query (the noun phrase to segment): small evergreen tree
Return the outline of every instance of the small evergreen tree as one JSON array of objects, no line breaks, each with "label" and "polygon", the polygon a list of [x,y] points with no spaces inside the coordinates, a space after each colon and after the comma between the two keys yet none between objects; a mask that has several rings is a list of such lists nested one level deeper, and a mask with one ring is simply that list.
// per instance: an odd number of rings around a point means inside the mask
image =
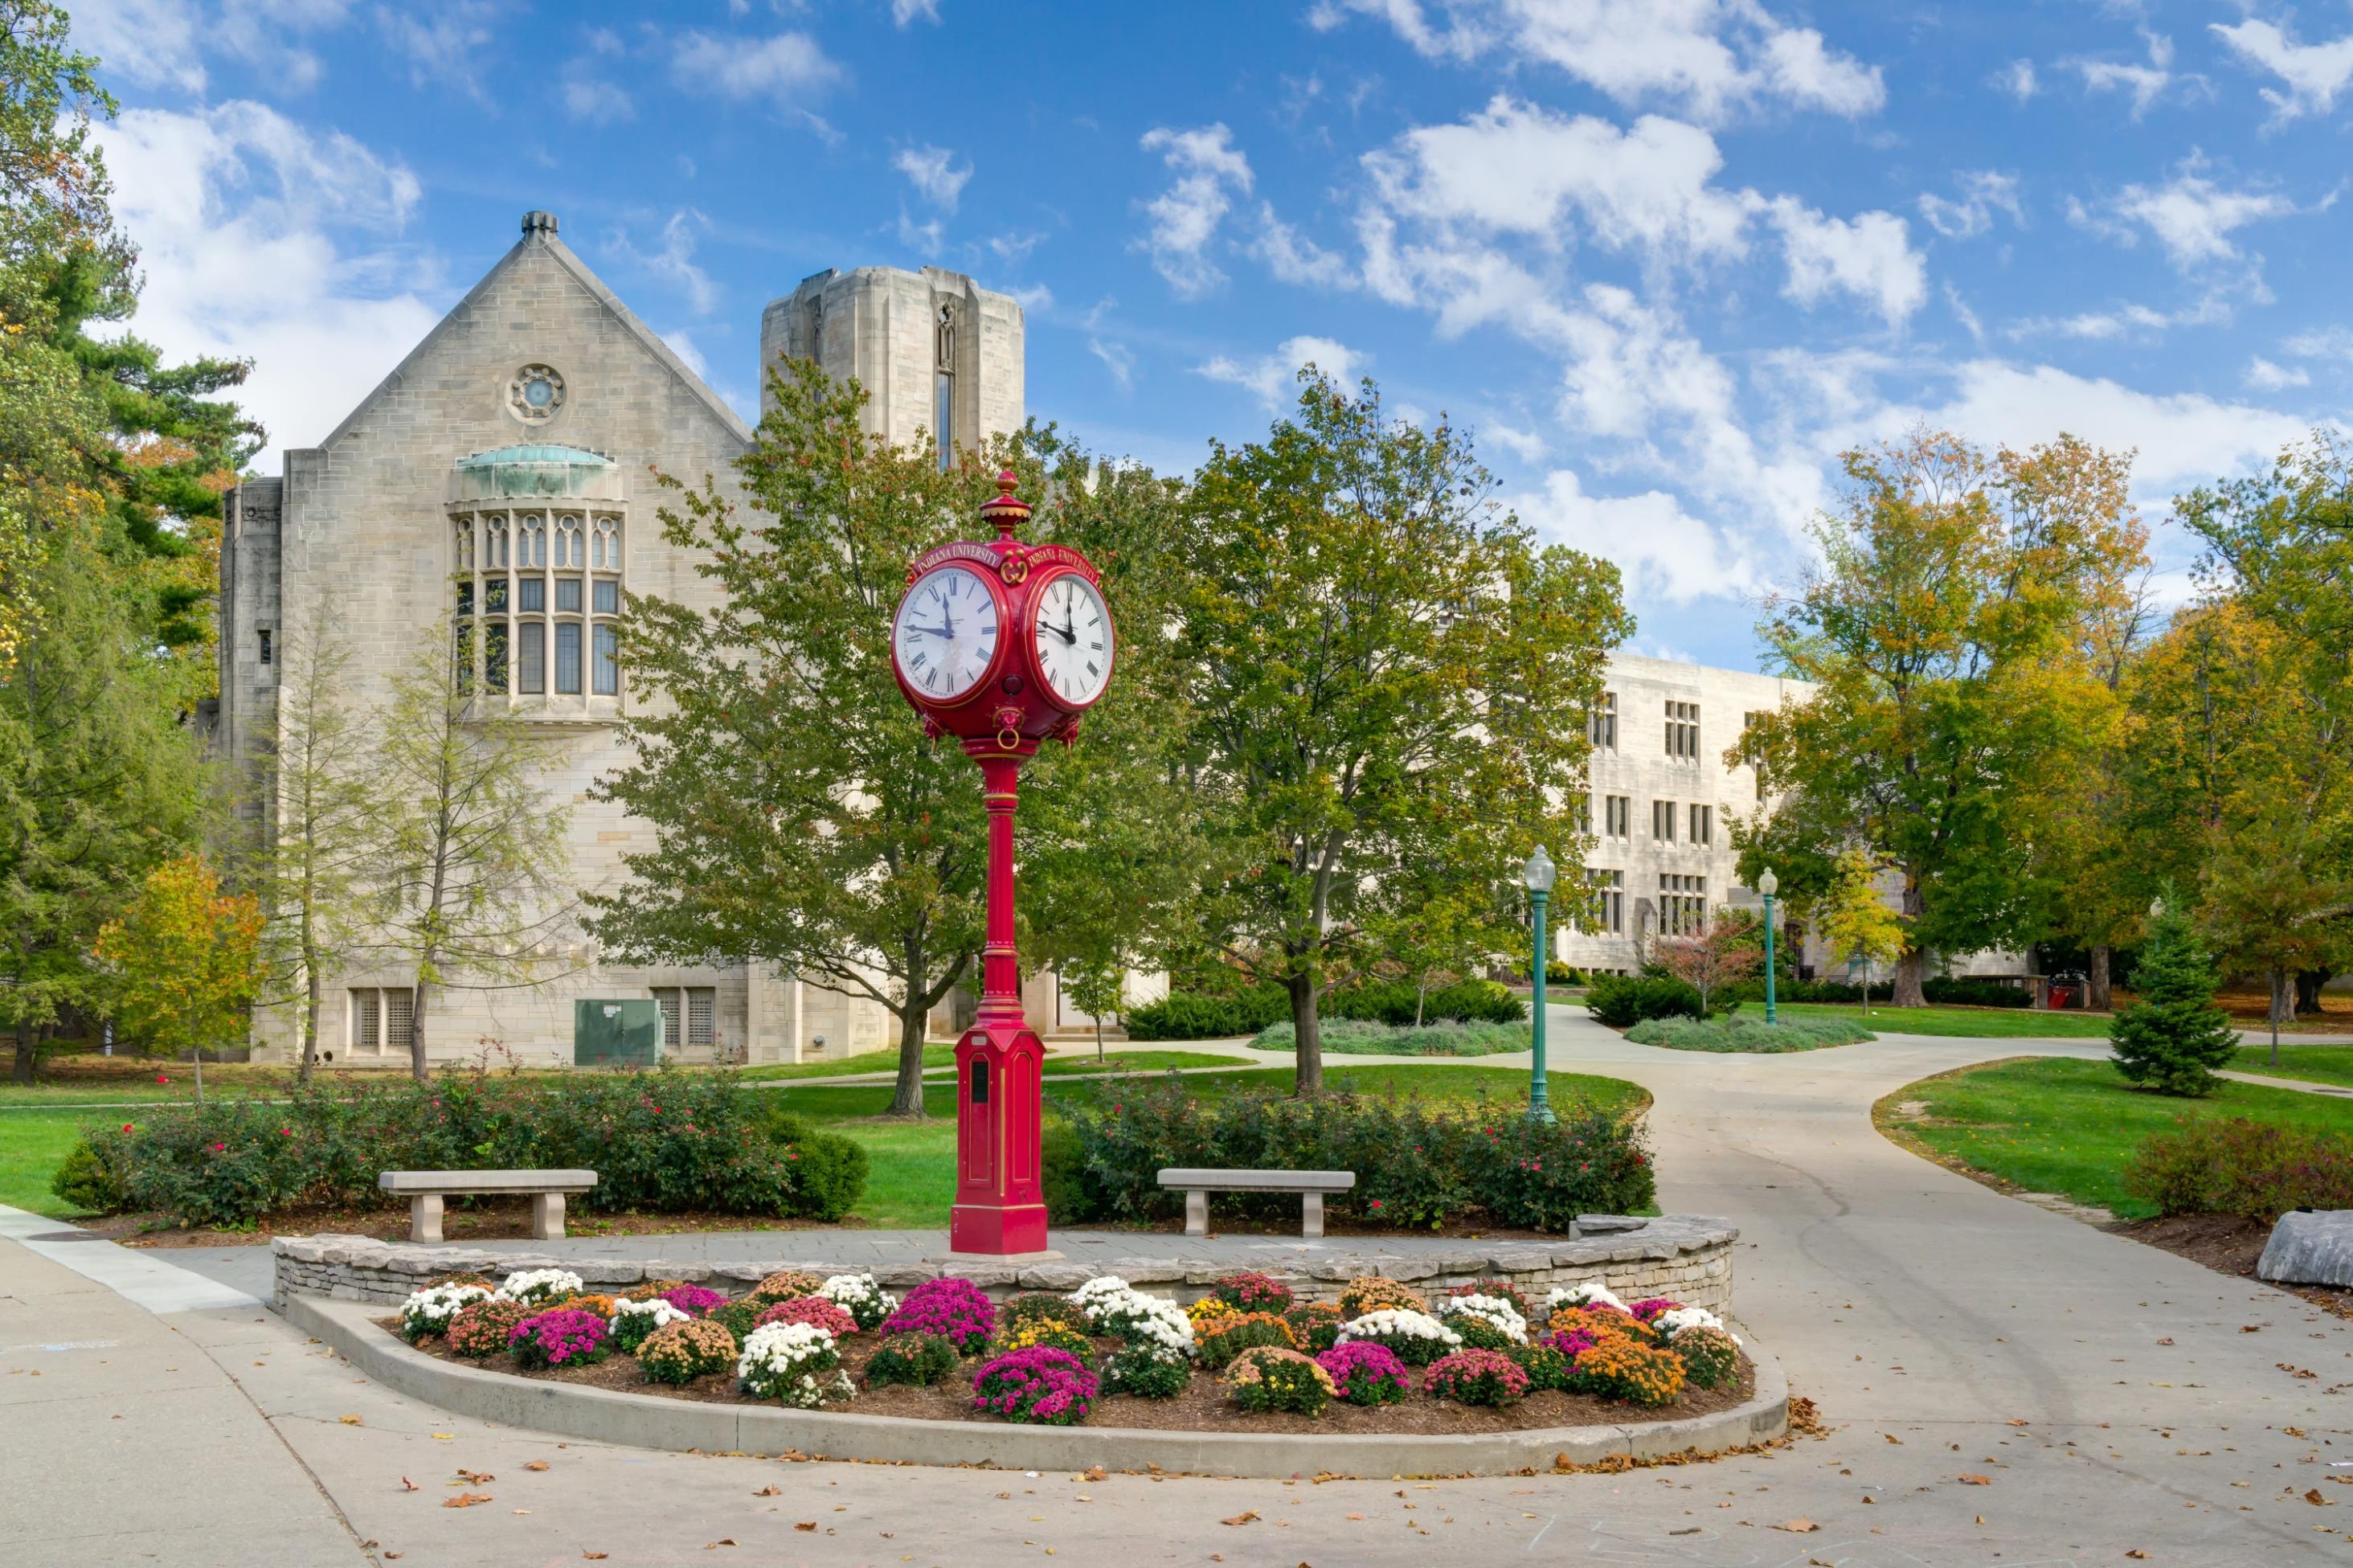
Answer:
[{"label": "small evergreen tree", "polygon": [[2155,907],[2147,938],[2136,972],[2137,1002],[2116,1012],[2109,1033],[2116,1065],[2126,1078],[2168,1095],[2203,1096],[2220,1086],[2212,1070],[2230,1062],[2240,1040],[2227,1015],[2212,1000],[2219,980],[2211,957],[2200,944],[2185,913],[2173,899],[2162,899]]}]

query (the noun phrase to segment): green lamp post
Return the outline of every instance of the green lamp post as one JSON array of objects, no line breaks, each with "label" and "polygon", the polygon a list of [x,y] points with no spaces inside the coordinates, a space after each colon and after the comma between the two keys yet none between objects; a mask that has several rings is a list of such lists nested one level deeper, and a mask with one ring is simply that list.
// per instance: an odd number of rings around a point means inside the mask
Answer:
[{"label": "green lamp post", "polygon": [[1548,1104],[1546,1078],[1546,974],[1549,954],[1545,919],[1549,895],[1556,878],[1556,868],[1539,844],[1524,865],[1524,880],[1531,897],[1534,955],[1532,966],[1533,1062],[1529,1116],[1546,1124],[1556,1120]]},{"label": "green lamp post", "polygon": [[1778,1022],[1776,995],[1774,896],[1778,889],[1778,878],[1768,865],[1763,871],[1757,881],[1757,889],[1762,895],[1764,907],[1766,1022],[1769,1025]]}]

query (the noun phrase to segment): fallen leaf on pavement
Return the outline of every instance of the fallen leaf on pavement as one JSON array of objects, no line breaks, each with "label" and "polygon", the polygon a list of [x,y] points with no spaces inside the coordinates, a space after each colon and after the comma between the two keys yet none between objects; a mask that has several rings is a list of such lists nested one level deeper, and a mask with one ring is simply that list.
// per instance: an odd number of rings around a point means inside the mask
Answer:
[{"label": "fallen leaf on pavement", "polygon": [[760,1489],[751,1495],[762,1497],[770,1497],[781,1495],[781,1489],[772,1484]]},{"label": "fallen leaf on pavement", "polygon": [[1223,1524],[1229,1526],[1240,1526],[1259,1520],[1261,1516],[1254,1510],[1248,1510],[1236,1516],[1219,1520]]},{"label": "fallen leaf on pavement", "polygon": [[1901,1446],[1901,1439],[1891,1434],[1883,1434],[1886,1442],[1892,1445]]},{"label": "fallen leaf on pavement", "polygon": [[2303,1499],[2306,1502],[2317,1506],[2335,1506],[2331,1500],[2326,1498],[2315,1488],[2307,1490]]},{"label": "fallen leaf on pavement", "polygon": [[605,1560],[609,1554],[606,1552],[583,1550],[583,1558],[586,1560]]},{"label": "fallen leaf on pavement", "polygon": [[2316,1380],[2317,1374],[2312,1371],[2302,1369],[2283,1361],[2275,1364],[2277,1369],[2288,1372],[2293,1376],[2299,1379]]},{"label": "fallen leaf on pavement", "polygon": [[524,1467],[527,1471],[537,1472],[546,1472],[550,1467],[549,1462],[539,1460],[526,1462]]},{"label": "fallen leaf on pavement", "polygon": [[1366,1517],[1362,1513],[1355,1512],[1345,1514],[1345,1518],[1351,1520],[1361,1520]]},{"label": "fallen leaf on pavement", "polygon": [[797,1521],[795,1525],[796,1531],[814,1532],[818,1528],[817,1521],[811,1520],[809,1521]]},{"label": "fallen leaf on pavement", "polygon": [[492,1474],[485,1472],[473,1472],[461,1467],[455,1473],[463,1480],[470,1484],[488,1484],[496,1478]]},{"label": "fallen leaf on pavement", "polygon": [[1958,1477],[1960,1483],[1979,1486],[1989,1486],[1991,1482],[1990,1477],[1964,1473]]},{"label": "fallen leaf on pavement", "polygon": [[358,1426],[364,1425],[361,1416],[355,1414],[346,1414],[339,1416],[339,1423],[346,1425]]},{"label": "fallen leaf on pavement", "polygon": [[2125,1554],[2127,1558],[2147,1560],[2148,1554],[2145,1551],[2138,1549],[2128,1549]]},{"label": "fallen leaf on pavement", "polygon": [[2253,1333],[2260,1331],[2261,1325],[2242,1325],[2239,1331],[2242,1333]]},{"label": "fallen leaf on pavement", "polygon": [[1090,1482],[1099,1482],[1107,1478],[1107,1472],[1103,1466],[1096,1465],[1089,1468],[1084,1474],[1083,1478]]},{"label": "fallen leaf on pavement", "polygon": [[418,1486],[404,1475],[401,1478],[402,1490],[413,1492],[421,1489]]},{"label": "fallen leaf on pavement", "polygon": [[1863,1505],[1871,1505],[1875,1506],[1876,1502],[1875,1499],[1868,1495],[1864,1495],[1861,1500]]},{"label": "fallen leaf on pavement", "polygon": [[1820,1527],[1809,1518],[1802,1517],[1773,1524],[1770,1528],[1788,1532],[1799,1533],[1807,1533],[1816,1531]]},{"label": "fallen leaf on pavement", "polygon": [[454,1435],[443,1433],[434,1433],[429,1435],[434,1440],[446,1441],[454,1441]]},{"label": "fallen leaf on pavement", "polygon": [[731,1538],[723,1538],[717,1541],[707,1542],[703,1549],[707,1551],[713,1550],[723,1546],[729,1547],[733,1547],[737,1545],[736,1542]]},{"label": "fallen leaf on pavement", "polygon": [[490,1494],[466,1492],[444,1499],[441,1506],[445,1508],[467,1508],[494,1500]]}]

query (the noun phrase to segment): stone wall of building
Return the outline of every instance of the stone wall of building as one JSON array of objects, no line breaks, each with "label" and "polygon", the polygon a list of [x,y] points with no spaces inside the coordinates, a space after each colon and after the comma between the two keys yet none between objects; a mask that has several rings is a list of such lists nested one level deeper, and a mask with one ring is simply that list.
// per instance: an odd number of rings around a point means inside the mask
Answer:
[{"label": "stone wall of building", "polygon": [[[1672,1215],[1652,1218],[1590,1216],[1579,1220],[1579,1234],[1546,1243],[1466,1243],[1408,1255],[1334,1253],[1304,1266],[1270,1260],[1263,1249],[1233,1246],[1226,1258],[1127,1258],[1099,1266],[1067,1262],[1018,1265],[917,1263],[872,1268],[877,1281],[897,1293],[942,1275],[967,1278],[999,1298],[1025,1289],[1067,1291],[1104,1272],[1186,1305],[1206,1294],[1218,1278],[1241,1269],[1257,1269],[1286,1281],[1302,1300],[1335,1300],[1348,1280],[1367,1274],[1397,1278],[1433,1295],[1480,1278],[1504,1277],[1538,1301],[1552,1288],[1599,1279],[1628,1302],[1661,1296],[1728,1315],[1733,1307],[1733,1252],[1739,1232],[1726,1222],[1700,1216]],[[715,1265],[678,1260],[589,1259],[387,1242],[346,1234],[277,1238],[272,1242],[276,1298],[293,1293],[395,1306],[428,1280],[453,1274],[479,1274],[496,1280],[509,1271],[538,1267],[569,1268],[593,1287],[628,1287],[653,1280],[677,1279],[739,1293],[770,1273],[792,1267],[826,1275],[844,1271],[839,1264],[785,1258]]]}]

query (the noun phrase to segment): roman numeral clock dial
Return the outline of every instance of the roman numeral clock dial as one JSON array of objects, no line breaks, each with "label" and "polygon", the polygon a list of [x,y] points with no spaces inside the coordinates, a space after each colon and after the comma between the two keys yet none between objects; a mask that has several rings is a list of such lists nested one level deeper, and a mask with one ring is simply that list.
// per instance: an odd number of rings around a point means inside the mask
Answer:
[{"label": "roman numeral clock dial", "polygon": [[1093,585],[1076,574],[1067,573],[1051,578],[1030,601],[1031,632],[1039,673],[1059,702],[1074,709],[1092,704],[1103,692],[1110,676],[1113,635],[1103,599]]},{"label": "roman numeral clock dial", "polygon": [[1000,632],[997,602],[987,587],[969,569],[952,566],[928,574],[902,599],[896,614],[892,641],[893,657],[907,685],[929,697],[951,701],[973,690],[987,675],[996,660]]}]

